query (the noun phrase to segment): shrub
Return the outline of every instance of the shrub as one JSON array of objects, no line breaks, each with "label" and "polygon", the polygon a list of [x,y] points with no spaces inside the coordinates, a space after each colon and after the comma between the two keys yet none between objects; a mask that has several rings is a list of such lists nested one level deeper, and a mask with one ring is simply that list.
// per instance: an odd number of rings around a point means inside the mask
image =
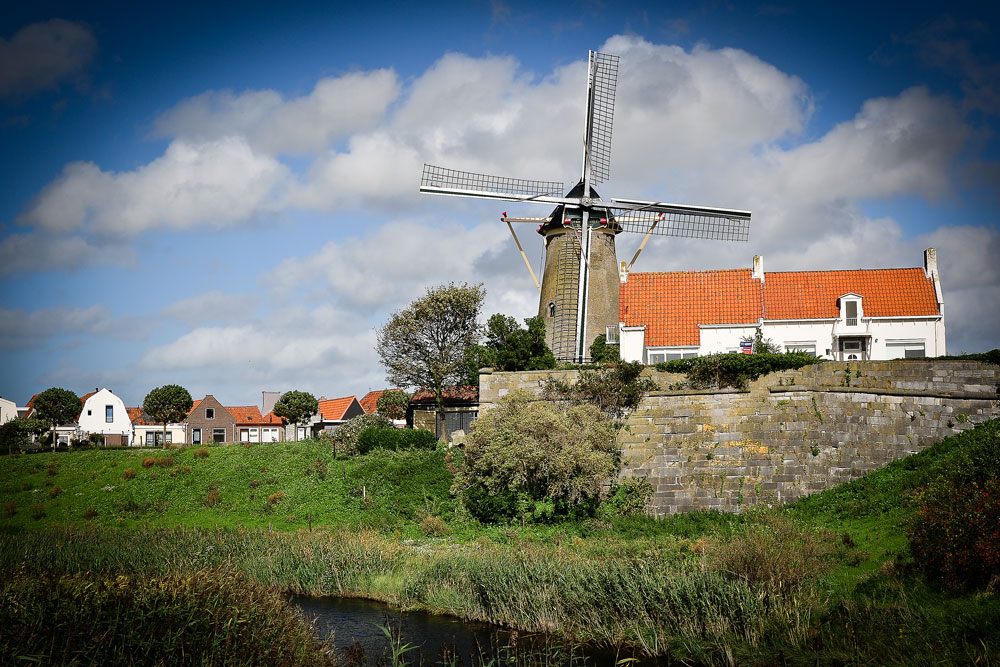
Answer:
[{"label": "shrub", "polygon": [[600,334],[595,339],[590,348],[591,361],[595,363],[612,363],[620,361],[619,344],[607,344],[605,334]]},{"label": "shrub", "polygon": [[982,586],[989,583],[991,578],[1000,574],[1000,479],[992,478],[980,482],[974,481],[959,485],[950,479],[939,480],[917,496],[920,507],[913,525],[909,528],[910,547],[916,566],[929,578],[942,582],[946,588],[957,590]]},{"label": "shrub", "polygon": [[[474,516],[486,521],[500,520],[510,510],[508,493],[516,496],[516,512],[524,520],[539,518],[546,520],[552,515],[591,514],[607,493],[608,484],[618,471],[620,464],[613,425],[593,405],[574,405],[564,411],[548,403],[537,401],[523,390],[502,397],[495,407],[477,420],[466,441],[463,462],[455,477],[453,491]],[[494,518],[490,510],[500,512]],[[545,511],[549,504],[553,513]],[[485,502],[490,509],[479,505]]]},{"label": "shrub", "polygon": [[543,397],[549,400],[554,400],[574,405],[589,404],[597,407],[608,420],[620,420],[637,407],[642,399],[648,392],[656,389],[657,385],[652,379],[640,377],[644,367],[640,362],[620,362],[597,368],[586,368],[582,370],[576,383],[570,384],[560,380],[548,379],[543,387]]},{"label": "shrub", "polygon": [[8,516],[9,517],[13,517],[16,512],[16,503],[12,501],[5,503],[4,508]]},{"label": "shrub", "polygon": [[613,485],[611,494],[600,506],[599,513],[604,519],[617,518],[645,514],[646,507],[653,495],[653,485],[645,479],[626,478]]},{"label": "shrub", "polygon": [[655,365],[656,369],[664,372],[685,373],[691,385],[697,388],[723,388],[728,387],[743,388],[747,383],[772,372],[795,369],[822,362],[820,358],[804,353],[785,353],[781,354],[765,353],[747,355],[730,353],[662,362]]},{"label": "shrub", "polygon": [[284,495],[282,491],[279,491],[270,495],[268,498],[268,502],[272,505],[276,504],[284,499]]},{"label": "shrub", "polygon": [[251,479],[248,484],[249,488],[251,489],[255,489],[259,487],[261,482],[257,479]]},{"label": "shrub", "polygon": [[83,513],[83,518],[87,520],[91,520],[97,516],[98,512],[92,508],[87,508]]},{"label": "shrub", "polygon": [[437,439],[432,432],[422,429],[389,429],[368,427],[359,432],[357,439],[357,450],[359,454],[365,454],[375,449],[395,450],[410,449],[435,449],[437,445]]},{"label": "shrub", "polygon": [[155,465],[161,467],[166,467],[168,468],[174,465],[174,460],[172,456],[168,455],[167,456],[159,457],[155,458]]},{"label": "shrub", "polygon": [[220,501],[220,495],[218,490],[213,489],[208,490],[205,502],[205,505],[210,508],[215,507]]},{"label": "shrub", "polygon": [[45,517],[46,515],[45,507],[41,504],[36,503],[31,505],[30,509],[32,517],[36,520],[39,520]]},{"label": "shrub", "polygon": [[207,448],[201,447],[194,450],[193,455],[194,458],[206,458],[209,456],[209,452]]},{"label": "shrub", "polygon": [[50,476],[54,476],[58,474],[58,471],[54,465],[55,464],[50,464],[50,466],[47,470],[47,474]]},{"label": "shrub", "polygon": [[135,473],[134,469],[128,468],[123,471],[123,476],[126,481],[135,478]]},{"label": "shrub", "polygon": [[60,486],[56,485],[49,489],[48,494],[50,498],[54,498],[61,494],[62,490]]},{"label": "shrub", "polygon": [[433,537],[438,537],[446,535],[450,532],[449,528],[445,521],[439,517],[433,516],[428,516],[420,522],[420,527],[425,535]]},{"label": "shrub", "polygon": [[752,585],[764,585],[775,590],[787,590],[826,571],[832,566],[837,546],[834,533],[818,532],[798,526],[787,518],[762,513],[759,520],[748,524],[734,537],[707,550],[709,566],[729,576],[743,580]]},{"label": "shrub", "polygon": [[331,434],[330,439],[335,454],[340,453],[348,455],[353,455],[357,453],[357,438],[361,431],[368,428],[394,429],[392,422],[383,415],[376,412],[355,417],[344,423]]},{"label": "shrub", "polygon": [[141,466],[147,469],[151,467],[156,463],[155,458],[151,457],[147,457],[142,460]]}]

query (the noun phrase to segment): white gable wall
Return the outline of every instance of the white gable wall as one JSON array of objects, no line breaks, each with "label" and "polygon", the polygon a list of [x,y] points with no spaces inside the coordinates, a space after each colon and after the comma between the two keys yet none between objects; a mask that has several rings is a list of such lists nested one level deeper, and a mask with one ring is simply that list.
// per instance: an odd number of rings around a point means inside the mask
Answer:
[{"label": "white gable wall", "polygon": [[18,413],[16,404],[12,401],[0,397],[0,425],[1,425],[16,418]]},{"label": "white gable wall", "polygon": [[[133,428],[123,401],[109,390],[105,388],[88,398],[83,407],[79,421],[79,431],[84,434],[94,433],[107,434],[122,434],[127,435],[128,443],[132,443]],[[111,409],[111,421],[107,419],[108,405]]]}]

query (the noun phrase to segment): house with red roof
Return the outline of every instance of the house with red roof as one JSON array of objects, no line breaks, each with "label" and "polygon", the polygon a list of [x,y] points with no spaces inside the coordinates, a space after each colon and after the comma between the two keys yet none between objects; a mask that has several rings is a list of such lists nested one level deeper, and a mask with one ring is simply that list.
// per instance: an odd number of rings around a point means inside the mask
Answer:
[{"label": "house with red roof", "polygon": [[[312,435],[317,435],[322,431],[333,431],[348,420],[354,417],[364,415],[365,411],[355,395],[331,399],[322,398],[318,401],[319,411],[313,417],[309,426]],[[300,426],[300,433],[305,426]]]},{"label": "house with red roof", "polygon": [[[135,446],[158,447],[163,447],[164,441],[164,427],[162,423],[155,422],[153,418],[140,407],[126,407],[134,432],[134,441]],[[167,423],[166,428],[166,444],[181,444],[185,442],[185,425],[181,423]]]},{"label": "house with red roof", "polygon": [[234,427],[237,434],[239,442],[255,443],[260,442],[279,442],[283,440],[283,425],[281,419],[275,416],[272,410],[263,416],[261,410],[255,405],[250,406],[227,406],[226,410],[236,419]]},{"label": "house with red roof", "polygon": [[785,352],[804,352],[828,359],[848,361],[940,356],[946,353],[943,299],[935,248],[924,251],[924,266],[915,268],[764,272],[762,256],[755,256],[752,269],[623,274],[620,287],[619,342],[622,359],[650,363],[719,353],[749,351],[740,344],[758,332]]}]

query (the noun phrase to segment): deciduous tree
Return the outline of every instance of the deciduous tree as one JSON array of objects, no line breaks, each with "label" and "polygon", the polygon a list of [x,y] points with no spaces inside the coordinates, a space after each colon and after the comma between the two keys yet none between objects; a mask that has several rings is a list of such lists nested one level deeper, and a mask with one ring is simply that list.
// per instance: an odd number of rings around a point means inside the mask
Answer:
[{"label": "deciduous tree", "polygon": [[524,319],[527,328],[522,328],[517,322],[515,318],[498,313],[490,317],[487,323],[484,343],[470,348],[467,353],[468,384],[478,384],[478,370],[483,367],[491,367],[497,370],[508,371],[538,370],[554,368],[556,364],[555,357],[545,341],[545,328],[543,319],[538,316]]},{"label": "deciduous tree", "polygon": [[378,398],[376,404],[376,409],[378,413],[383,415],[390,419],[397,420],[404,419],[410,402],[410,396],[406,392],[399,390],[386,390]]},{"label": "deciduous tree", "polygon": [[77,422],[82,409],[81,399],[74,392],[62,388],[51,387],[34,398],[34,410],[38,418],[51,425],[52,439],[52,447],[54,452],[57,444],[56,427],[60,424],[68,424]]},{"label": "deciduous tree", "polygon": [[283,394],[275,404],[273,410],[274,415],[282,419],[283,424],[291,423],[295,424],[296,442],[298,439],[298,425],[310,419],[319,409],[317,400],[311,393],[294,390]]},{"label": "deciduous tree", "polygon": [[388,322],[377,330],[377,351],[387,372],[388,381],[398,386],[422,386],[434,389],[437,409],[437,433],[441,432],[441,420],[443,416],[443,392],[445,387],[462,382],[466,376],[465,370],[466,350],[478,342],[481,332],[478,320],[485,292],[481,284],[473,286],[450,284],[429,288],[424,296],[414,301],[405,309],[394,313]]},{"label": "deciduous tree", "polygon": [[143,402],[143,410],[153,418],[155,422],[163,424],[163,443],[166,448],[166,424],[171,423],[179,423],[183,421],[193,406],[192,398],[186,389],[178,385],[165,385],[154,389],[148,393]]}]

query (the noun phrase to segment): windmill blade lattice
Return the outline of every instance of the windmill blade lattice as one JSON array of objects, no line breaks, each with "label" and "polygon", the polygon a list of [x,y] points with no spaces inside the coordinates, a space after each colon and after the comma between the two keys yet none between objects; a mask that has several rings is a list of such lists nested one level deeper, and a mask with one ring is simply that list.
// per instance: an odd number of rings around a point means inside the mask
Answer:
[{"label": "windmill blade lattice", "polygon": [[451,169],[425,164],[423,168],[420,187],[453,190],[466,194],[478,193],[485,196],[498,196],[509,195],[516,199],[522,199],[526,197],[541,196],[556,194],[561,195],[564,191],[564,184],[560,182],[531,180],[496,176]]},{"label": "windmill blade lattice", "polygon": [[643,234],[649,233],[653,235],[731,241],[747,241],[749,237],[750,219],[735,218],[693,213],[661,212],[646,210],[641,211],[611,208],[614,213],[614,222],[618,224],[622,231]]},{"label": "windmill blade lattice", "polygon": [[587,149],[589,153],[591,174],[591,184],[598,184],[610,179],[611,142],[617,77],[619,60],[618,56],[590,51],[590,67],[591,77],[589,95],[590,93],[586,137]]}]

